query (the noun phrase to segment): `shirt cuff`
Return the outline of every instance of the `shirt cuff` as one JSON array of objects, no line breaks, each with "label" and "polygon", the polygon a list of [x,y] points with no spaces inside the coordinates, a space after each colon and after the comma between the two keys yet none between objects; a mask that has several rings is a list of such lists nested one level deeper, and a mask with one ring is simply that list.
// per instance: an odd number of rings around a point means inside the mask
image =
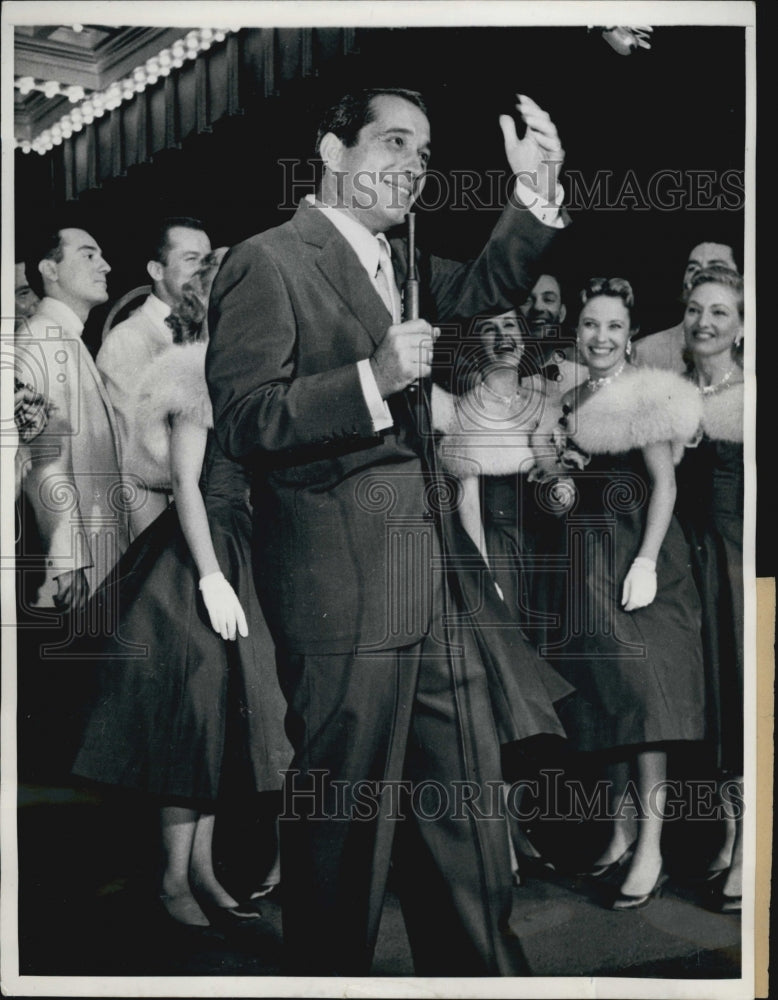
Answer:
[{"label": "shirt cuff", "polygon": [[362,391],[372,422],[374,431],[378,432],[393,426],[393,419],[386,401],[381,396],[368,358],[357,362],[357,368]]},{"label": "shirt cuff", "polygon": [[554,198],[552,202],[546,202],[523,181],[520,176],[516,176],[515,196],[541,223],[556,228],[565,228],[565,222],[560,213],[564,198],[564,190],[561,183],[557,182]]}]

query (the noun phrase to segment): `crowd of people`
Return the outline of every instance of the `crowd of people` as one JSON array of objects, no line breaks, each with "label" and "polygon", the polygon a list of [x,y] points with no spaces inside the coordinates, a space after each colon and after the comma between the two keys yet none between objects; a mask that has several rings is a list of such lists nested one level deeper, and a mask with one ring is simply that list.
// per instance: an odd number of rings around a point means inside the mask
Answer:
[{"label": "crowd of people", "polygon": [[[317,139],[322,181],[287,224],[215,252],[201,221],[167,217],[149,242],[150,294],[128,318],[105,330],[95,359],[80,339],[90,311],[108,301],[109,266],[91,233],[71,227],[49,231],[16,267],[17,498],[32,509],[46,573],[23,610],[53,609],[75,624],[95,674],[71,773],[81,779],[146,793],[160,809],[161,902],[172,920],[195,927],[257,919],[263,898],[281,882],[287,968],[295,974],[369,974],[390,866],[418,975],[522,975],[529,970],[509,923],[512,893],[524,870],[552,874],[561,861],[543,855],[518,809],[504,750],[546,736],[596,764],[607,782],[609,839],[580,875],[614,884],[607,904],[614,910],[641,908],[661,893],[668,877],[663,850],[668,757],[693,744],[710,750],[710,776],[721,783],[720,848],[699,873],[709,907],[737,914],[742,896],[743,700],[743,282],[732,246],[706,241],[690,249],[678,326],[640,337],[633,290],[627,277],[592,277],[575,297],[541,267],[544,252],[567,223],[559,177],[565,155],[553,121],[529,97],[517,97],[524,138],[509,115],[500,118],[508,164],[518,181],[481,255],[464,265],[416,251],[393,232],[411,210],[430,156],[429,122],[422,98],[413,91],[379,90],[347,95],[324,116]],[[237,898],[217,878],[212,844],[228,764],[237,752],[247,775],[246,794],[283,790],[275,858],[263,878]]]}]

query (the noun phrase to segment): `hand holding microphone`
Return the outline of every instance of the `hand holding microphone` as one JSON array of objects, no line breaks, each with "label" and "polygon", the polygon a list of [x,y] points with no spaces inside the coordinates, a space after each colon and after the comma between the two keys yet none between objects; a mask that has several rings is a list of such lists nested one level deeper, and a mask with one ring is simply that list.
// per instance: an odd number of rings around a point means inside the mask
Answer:
[{"label": "hand holding microphone", "polygon": [[419,317],[419,284],[415,260],[415,215],[410,211],[407,215],[408,227],[408,275],[403,288],[403,322],[390,326],[370,361],[377,386],[383,399],[409,387],[413,389],[418,379],[430,376],[434,342],[441,331]]},{"label": "hand holding microphone", "polygon": [[440,331],[423,319],[413,319],[389,327],[386,334],[370,360],[371,365],[377,386],[381,395],[385,399],[402,390],[420,378],[430,375],[433,345]]}]

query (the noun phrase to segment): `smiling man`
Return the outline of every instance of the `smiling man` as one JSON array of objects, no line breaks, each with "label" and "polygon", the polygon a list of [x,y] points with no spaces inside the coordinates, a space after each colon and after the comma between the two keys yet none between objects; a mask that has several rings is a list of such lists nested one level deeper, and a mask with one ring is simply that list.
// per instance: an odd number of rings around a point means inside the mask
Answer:
[{"label": "smiling man", "polygon": [[18,376],[53,404],[45,428],[29,446],[24,458],[23,486],[35,516],[46,559],[46,574],[34,605],[72,610],[83,606],[129,543],[127,517],[121,505],[117,439],[114,413],[94,363],[80,337],[91,309],[108,300],[107,277],[110,269],[94,236],[81,228],[64,228],[45,234],[26,266],[32,284],[40,283],[44,295],[34,315],[16,331],[16,360]]},{"label": "smiling man", "polygon": [[[452,511],[441,510],[432,435],[427,421],[433,322],[503,310],[532,286],[532,263],[563,223],[559,218],[557,177],[564,154],[549,116],[525,96],[516,105],[528,128],[519,141],[512,116],[500,117],[510,170],[534,183],[520,194],[530,211],[511,198],[481,255],[468,265],[417,254],[422,318],[402,318],[400,290],[409,271],[406,241],[388,241],[384,233],[402,222],[423,182],[431,147],[430,125],[421,95],[407,90],[375,90],[347,95],[324,116],[316,144],[325,169],[317,196],[304,200],[290,222],[238,244],[226,257],[211,294],[207,370],[217,434],[225,452],[253,468],[256,584],[277,646],[279,677],[288,703],[287,730],[295,750],[294,771],[287,776],[281,838],[286,971],[291,974],[369,974],[391,855],[417,972],[424,975],[522,974],[528,970],[517,940],[507,926],[512,896],[505,819],[473,815],[452,815],[457,788],[486,794],[501,786],[499,747],[478,637],[462,628],[452,649],[443,607],[454,607],[455,572],[434,571],[447,554],[460,552]],[[433,822],[418,814],[435,810],[435,787],[448,801]]]}]

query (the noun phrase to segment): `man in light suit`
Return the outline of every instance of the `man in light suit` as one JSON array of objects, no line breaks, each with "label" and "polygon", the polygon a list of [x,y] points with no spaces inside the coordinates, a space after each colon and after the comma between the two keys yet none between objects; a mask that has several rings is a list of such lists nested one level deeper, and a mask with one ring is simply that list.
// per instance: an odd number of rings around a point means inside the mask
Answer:
[{"label": "man in light suit", "polygon": [[[139,410],[136,391],[147,368],[162,351],[172,343],[173,333],[164,320],[181,297],[183,285],[194,275],[211,249],[210,241],[201,221],[188,217],[171,217],[164,219],[155,235],[152,257],[147,264],[147,271],[152,280],[152,292],[138,309],[107,333],[96,360],[117,416],[122,450],[125,456],[124,475],[131,476],[139,471],[126,465],[128,454],[140,454],[144,459],[144,470],[156,465],[151,453],[145,453],[143,412]],[[169,487],[169,468],[166,464],[159,472],[158,481],[138,484],[138,494],[131,513],[131,529],[134,538],[165,510],[171,498]],[[132,450],[128,447],[132,438]]]},{"label": "man in light suit", "polygon": [[[684,357],[685,341],[682,321],[675,326],[636,340],[633,345],[634,362],[639,365],[670,370],[683,374],[686,370],[686,363]],[[693,248],[688,257],[683,282],[684,294],[690,285],[691,280],[698,271],[714,264],[721,265],[737,271],[733,248],[725,244],[713,242],[702,242]]]},{"label": "man in light suit", "polygon": [[[316,146],[325,167],[318,195],[303,202],[290,222],[239,244],[227,255],[212,290],[207,368],[217,434],[228,455],[249,463],[254,471],[255,579],[277,645],[279,677],[288,703],[287,728],[296,756],[286,784],[286,817],[282,825],[282,882],[287,972],[302,974],[369,974],[391,857],[418,975],[522,974],[528,969],[508,921],[511,899],[507,826],[482,800],[487,816],[451,815],[451,801],[434,822],[421,818],[458,787],[493,791],[501,782],[498,741],[478,640],[472,631],[449,628],[443,614],[460,606],[460,577],[446,562],[462,545],[437,467],[429,421],[430,357],[435,331],[427,318],[402,319],[399,292],[409,272],[407,243],[387,240],[383,233],[402,222],[419,191],[430,155],[430,131],[424,103],[415,91],[377,90],[346,96],[324,117]],[[509,298],[533,286],[532,264],[560,227],[557,176],[564,155],[553,122],[530,99],[521,97],[517,106],[528,128],[520,142],[510,115],[500,119],[511,169],[535,184],[512,196],[481,255],[467,266],[416,252],[422,316],[447,321],[508,308]]]},{"label": "man in light suit", "polygon": [[63,228],[46,235],[28,265],[27,275],[39,274],[44,296],[33,315],[16,332],[15,352],[18,376],[50,403],[47,425],[27,447],[22,474],[23,487],[37,524],[45,558],[46,576],[33,602],[34,606],[74,610],[83,607],[128,545],[128,520],[121,486],[118,437],[113,409],[90,353],[80,339],[91,308],[108,300],[107,275],[110,270],[95,239],[82,228]]}]

